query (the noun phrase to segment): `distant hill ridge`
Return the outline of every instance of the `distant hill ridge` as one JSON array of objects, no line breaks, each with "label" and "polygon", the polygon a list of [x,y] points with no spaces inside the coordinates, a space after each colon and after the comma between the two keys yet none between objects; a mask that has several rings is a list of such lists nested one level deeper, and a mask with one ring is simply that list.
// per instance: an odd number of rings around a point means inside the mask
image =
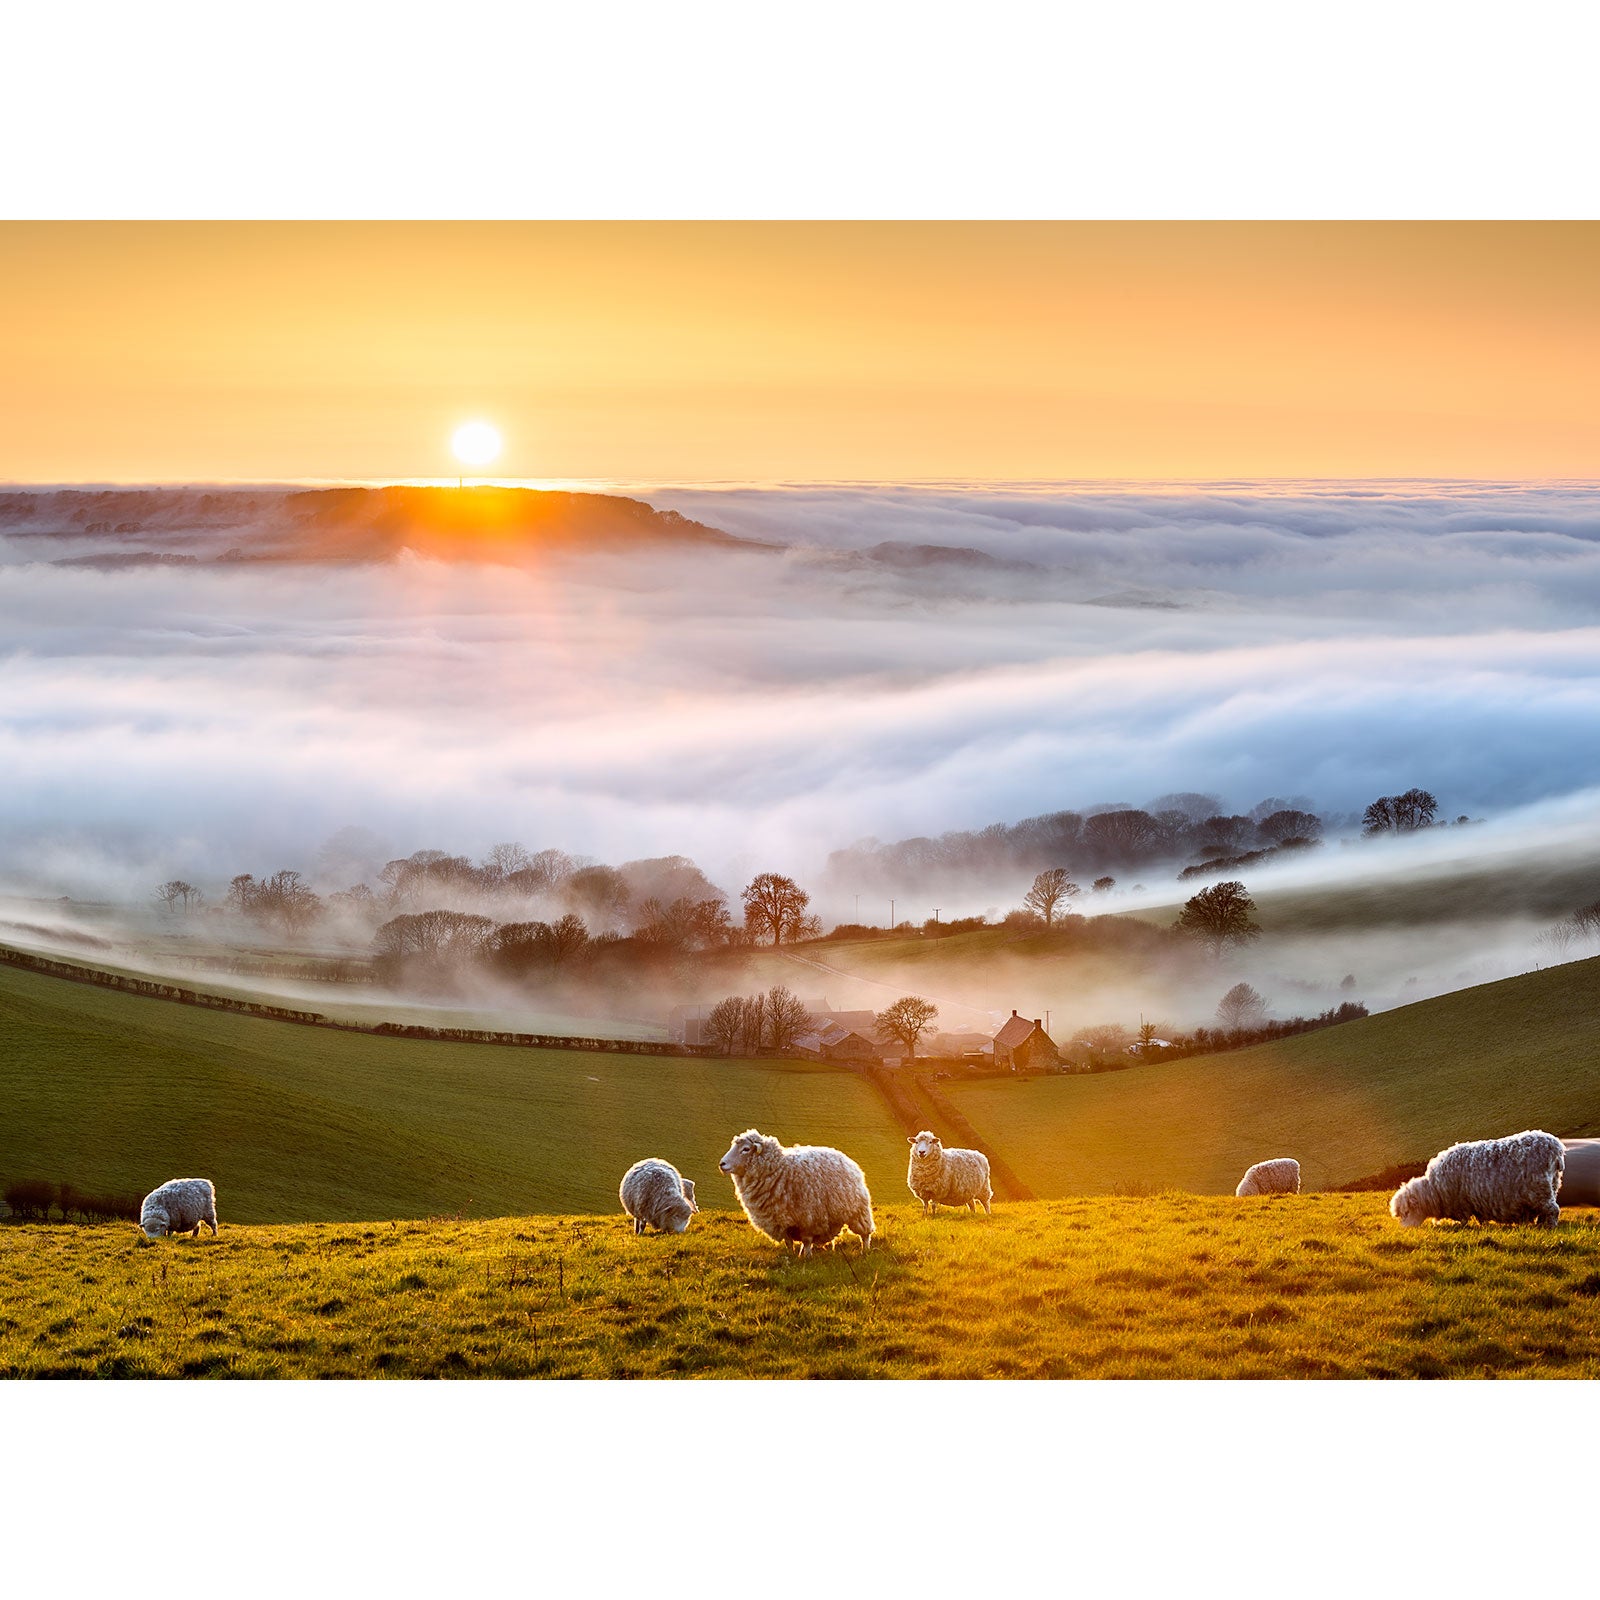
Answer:
[{"label": "distant hill ridge", "polygon": [[638,499],[607,494],[496,486],[451,487],[392,485],[319,489],[77,489],[12,491],[0,495],[0,529],[18,536],[71,543],[62,564],[124,566],[186,558],[219,561],[384,561],[407,549],[439,559],[503,559],[547,550],[689,546],[757,550],[774,547],[740,538]]}]

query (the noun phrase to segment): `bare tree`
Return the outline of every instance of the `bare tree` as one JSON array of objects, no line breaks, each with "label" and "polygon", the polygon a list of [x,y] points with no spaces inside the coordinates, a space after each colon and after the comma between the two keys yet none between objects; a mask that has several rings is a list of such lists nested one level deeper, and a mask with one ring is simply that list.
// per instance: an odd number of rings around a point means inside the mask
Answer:
[{"label": "bare tree", "polygon": [[1259,937],[1261,929],[1249,916],[1256,906],[1242,883],[1235,880],[1226,880],[1201,891],[1185,903],[1175,925],[1196,939],[1218,958],[1229,944],[1241,945]]},{"label": "bare tree", "polygon": [[783,1053],[792,1049],[796,1040],[814,1026],[814,1019],[801,1001],[787,987],[779,985],[772,988],[765,997],[765,1020],[767,1041],[774,1051]]},{"label": "bare tree", "polygon": [[180,908],[186,913],[192,909],[197,909],[204,898],[196,887],[183,880],[171,880],[160,885],[156,891],[156,899],[167,914],[175,914]]},{"label": "bare tree", "polygon": [[495,884],[503,883],[515,873],[529,869],[532,865],[533,858],[521,844],[516,842],[502,842],[492,846],[484,857],[483,870]]},{"label": "bare tree", "polygon": [[1105,894],[1115,887],[1116,879],[1110,876],[1103,876],[1094,880],[1092,884],[1092,892],[1096,894]]},{"label": "bare tree", "polygon": [[879,1038],[885,1041],[898,1041],[904,1049],[906,1062],[914,1061],[917,1043],[922,1034],[938,1016],[938,1007],[925,999],[915,996],[903,996],[875,1016],[875,1029]]},{"label": "bare tree", "polygon": [[1079,886],[1070,879],[1065,868],[1052,868],[1041,872],[1035,877],[1032,886],[1023,899],[1024,906],[1037,912],[1043,917],[1047,927],[1052,926],[1058,907],[1064,912],[1070,912],[1070,900],[1079,893]]},{"label": "bare tree", "polygon": [[706,1039],[725,1056],[731,1056],[743,1041],[745,1024],[744,1012],[745,999],[729,996],[713,1006],[707,1017],[704,1032]]},{"label": "bare tree", "polygon": [[1566,918],[1559,921],[1536,936],[1534,943],[1542,956],[1556,965],[1567,960],[1573,944],[1579,939],[1583,931],[1575,918]]},{"label": "bare tree", "polygon": [[1216,1009],[1216,1018],[1219,1026],[1228,1031],[1237,1031],[1258,1026],[1266,1019],[1266,1004],[1262,995],[1249,983],[1241,982],[1231,987],[1222,997]]},{"label": "bare tree", "polygon": [[764,873],[757,876],[742,892],[746,924],[756,938],[770,939],[772,946],[812,936],[821,929],[817,918],[807,913],[810,897],[791,878],[773,873]]},{"label": "bare tree", "polygon": [[740,1041],[742,1049],[748,1054],[753,1055],[759,1052],[763,1045],[765,1033],[765,998],[759,994],[741,999],[741,1018]]}]

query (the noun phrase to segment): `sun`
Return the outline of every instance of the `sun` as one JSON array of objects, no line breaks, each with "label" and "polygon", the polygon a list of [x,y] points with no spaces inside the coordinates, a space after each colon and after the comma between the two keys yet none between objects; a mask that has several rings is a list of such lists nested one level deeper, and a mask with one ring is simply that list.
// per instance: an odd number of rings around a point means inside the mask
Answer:
[{"label": "sun", "polygon": [[455,431],[451,441],[453,453],[464,466],[481,467],[488,465],[499,455],[502,443],[501,435],[493,425],[481,420],[463,422]]}]

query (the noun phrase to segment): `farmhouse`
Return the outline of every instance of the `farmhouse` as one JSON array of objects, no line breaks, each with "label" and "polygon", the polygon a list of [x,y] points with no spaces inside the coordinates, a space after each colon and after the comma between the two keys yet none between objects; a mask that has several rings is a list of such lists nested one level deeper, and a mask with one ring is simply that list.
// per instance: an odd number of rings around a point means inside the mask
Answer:
[{"label": "farmhouse", "polygon": [[1010,1017],[996,1034],[993,1041],[994,1060],[997,1068],[1008,1068],[1017,1071],[1058,1069],[1061,1064],[1060,1052],[1043,1028],[1041,1019],[1024,1019],[1013,1009]]},{"label": "farmhouse", "polygon": [[817,1060],[877,1063],[881,1059],[882,1048],[860,1032],[833,1022],[824,1022],[821,1026],[800,1036],[795,1042],[795,1052],[804,1057]]}]

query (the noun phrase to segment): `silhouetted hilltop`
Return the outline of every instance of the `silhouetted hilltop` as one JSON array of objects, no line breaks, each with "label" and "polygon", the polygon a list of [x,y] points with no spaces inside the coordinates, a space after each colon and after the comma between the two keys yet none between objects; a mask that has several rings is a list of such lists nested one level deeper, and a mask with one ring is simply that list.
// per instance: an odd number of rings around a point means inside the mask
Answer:
[{"label": "silhouetted hilltop", "polygon": [[0,533],[49,548],[66,544],[72,553],[55,559],[104,569],[178,561],[385,561],[408,549],[440,560],[512,560],[546,551],[678,547],[767,548],[633,498],[601,494],[490,486],[463,488],[394,485],[323,489],[98,489],[16,490],[0,493]]},{"label": "silhouetted hilltop", "polygon": [[407,549],[440,558],[493,559],[546,548],[680,544],[739,546],[748,543],[671,511],[660,511],[641,500],[600,494],[497,487],[452,488],[391,486],[307,491],[289,495],[284,508],[290,523],[273,548],[240,553],[295,559],[383,560]]}]

